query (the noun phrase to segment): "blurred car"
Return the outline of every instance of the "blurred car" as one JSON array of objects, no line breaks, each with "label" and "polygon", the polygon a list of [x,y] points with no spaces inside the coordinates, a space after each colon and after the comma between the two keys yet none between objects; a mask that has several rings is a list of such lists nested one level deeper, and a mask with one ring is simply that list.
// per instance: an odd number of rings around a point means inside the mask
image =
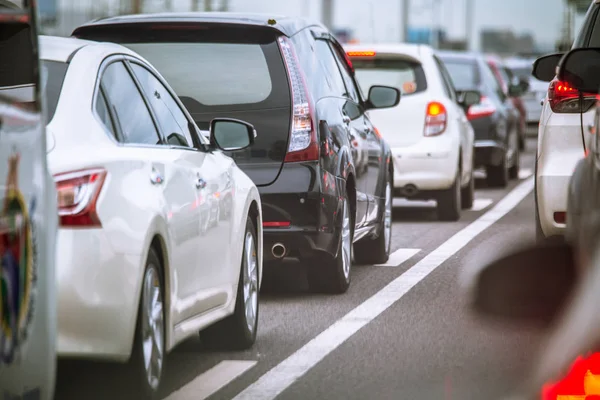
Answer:
[{"label": "blurred car", "polygon": [[442,51],[437,53],[445,65],[457,90],[462,92],[473,90],[479,91],[482,95],[480,103],[470,106],[467,111],[467,117],[475,130],[475,167],[485,167],[488,185],[496,187],[506,187],[510,179],[518,179],[520,164],[519,134],[518,129],[518,115],[515,110],[510,96],[517,96],[521,94],[521,87],[510,85],[508,94],[504,91],[483,56],[477,53],[468,53],[452,51]]},{"label": "blurred car", "polygon": [[[471,105],[458,98],[448,73],[430,46],[413,44],[373,45],[346,45],[347,53],[351,59],[360,85],[367,88],[376,85],[391,85],[399,88],[402,93],[402,104],[392,109],[371,111],[370,115],[382,136],[389,144],[392,150],[394,167],[394,184],[395,194],[410,199],[436,200],[439,218],[443,220],[455,221],[460,218],[462,208],[471,209],[474,198],[474,179],[473,175],[474,153],[474,131],[465,115],[464,107]],[[480,93],[470,93],[471,104],[479,103]]]},{"label": "blurred car", "polygon": [[507,66],[503,62],[499,57],[491,56],[487,56],[486,60],[496,78],[499,82],[506,95],[511,98],[512,103],[518,115],[519,145],[521,151],[525,149],[527,126],[527,112],[521,96],[509,96],[509,89],[511,85],[521,87],[521,94],[525,93],[528,89],[529,85],[528,81],[524,80],[519,80]]},{"label": "blurred car", "polygon": [[508,67],[517,78],[523,82],[528,82],[528,88],[521,97],[526,111],[526,120],[528,128],[535,128],[536,132],[539,124],[542,111],[542,104],[548,90],[548,83],[535,78],[532,74],[532,70],[535,59],[521,58],[511,58],[504,61]]},{"label": "blurred car", "polygon": [[56,363],[56,339],[55,256],[56,234],[58,223],[55,186],[48,169],[46,154],[47,141],[44,120],[45,107],[43,99],[44,87],[48,82],[45,70],[39,71],[37,4],[33,2],[13,2],[1,1],[0,6],[0,41],[2,49],[0,62],[0,397],[8,399],[30,399],[50,400],[54,398]]},{"label": "blurred car", "polygon": [[[535,177],[536,187],[535,192],[536,210],[535,221],[537,238],[541,239],[552,236],[563,236],[567,222],[566,220],[568,184],[579,160],[584,157],[589,148],[591,136],[588,128],[594,124],[596,93],[580,93],[555,77],[556,68],[564,53],[555,53],[537,59],[534,65],[533,75],[542,81],[550,82],[545,96],[538,134],[538,151],[535,167]],[[591,48],[600,47],[600,30],[594,28],[600,24],[600,2],[595,1],[591,4],[572,48]]]},{"label": "blurred car", "polygon": [[[41,64],[48,70],[48,131],[53,143],[48,149],[48,162],[57,186],[60,223],[57,256],[59,356],[129,362],[131,374],[124,383],[133,387],[135,395],[154,399],[160,386],[166,353],[183,340],[199,331],[207,342],[218,341],[235,348],[248,348],[255,342],[258,320],[258,293],[262,268],[261,237],[262,220],[259,194],[254,184],[219,148],[233,150],[251,145],[255,132],[246,122],[215,118],[211,123],[211,141],[205,141],[185,108],[159,73],[146,61],[131,50],[115,44],[41,36]],[[212,197],[211,188],[223,178],[226,171],[237,190],[230,218],[208,236],[201,237],[203,199]]]},{"label": "blurred car", "polygon": [[[234,160],[248,174],[259,188],[263,205],[265,254],[267,261],[278,261],[288,256],[309,262],[308,279],[311,290],[332,293],[345,293],[350,285],[352,245],[354,241],[354,258],[358,263],[373,264],[386,262],[389,256],[391,235],[391,187],[393,180],[393,167],[389,148],[376,132],[366,110],[396,106],[399,100],[398,89],[387,87],[371,87],[368,98],[363,96],[354,79],[354,71],[341,46],[324,26],[303,19],[267,15],[210,12],[151,14],[107,18],[75,28],[73,36],[89,39],[122,43],[151,61],[172,85],[202,130],[214,116],[241,117],[255,125],[260,133],[249,152],[239,152]],[[369,174],[360,175],[350,140],[353,131],[363,131],[373,149],[369,156]]]}]

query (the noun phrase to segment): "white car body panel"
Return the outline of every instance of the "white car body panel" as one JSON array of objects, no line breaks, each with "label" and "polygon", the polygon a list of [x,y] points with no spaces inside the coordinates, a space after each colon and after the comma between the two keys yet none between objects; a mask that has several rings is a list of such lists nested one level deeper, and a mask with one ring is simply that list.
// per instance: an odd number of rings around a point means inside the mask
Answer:
[{"label": "white car body panel", "polygon": [[[441,77],[433,57],[433,50],[429,46],[408,44],[389,45],[377,44],[346,45],[346,51],[374,51],[387,57],[396,56],[400,59],[407,59],[421,63],[427,80],[427,87],[425,91],[403,96],[397,106],[389,109],[375,110],[369,111],[369,116],[381,134],[390,146],[394,159],[394,186],[397,189],[413,183],[419,190],[443,190],[451,187],[457,172],[459,155],[462,150],[462,186],[467,184],[472,173],[474,136],[474,132],[461,107],[446,95]],[[423,135],[428,102],[438,101],[445,106],[448,114],[447,127],[441,135],[428,137]]]},{"label": "white car body panel", "polygon": [[[60,38],[42,37],[42,58],[62,61],[78,46],[85,44],[72,58],[62,89],[55,116],[47,127],[55,143],[48,159],[53,174],[99,167],[105,168],[108,174],[97,202],[97,209],[102,228],[86,229],[60,228],[58,238],[58,350],[60,356],[108,359],[122,362],[129,358],[132,346],[142,279],[146,258],[153,239],[158,236],[165,270],[166,320],[166,344],[168,351],[181,341],[234,312],[242,256],[246,219],[253,202],[257,208],[257,246],[260,280],[262,276],[262,218],[260,198],[256,187],[231,159],[218,151],[212,153],[164,146],[121,145],[114,140],[91,109],[98,76],[88,71],[98,71],[104,59],[115,54],[124,54],[142,61],[146,67],[160,76],[144,59],[132,51],[118,45]],[[204,231],[210,225],[208,207],[229,181],[232,198],[230,209],[222,209],[221,219]],[[163,184],[152,185],[149,178],[155,172],[163,177]],[[200,176],[206,186],[195,186]],[[187,117],[191,118],[183,106],[178,102]]]}]

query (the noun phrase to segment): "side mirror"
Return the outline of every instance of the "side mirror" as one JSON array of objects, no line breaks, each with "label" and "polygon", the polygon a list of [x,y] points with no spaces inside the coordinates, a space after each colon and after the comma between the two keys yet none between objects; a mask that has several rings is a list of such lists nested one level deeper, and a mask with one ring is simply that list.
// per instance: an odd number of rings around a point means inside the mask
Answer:
[{"label": "side mirror", "polygon": [[600,87],[600,48],[582,48],[572,50],[565,55],[559,67],[557,75],[558,79],[566,83],[572,88],[581,92],[590,93],[599,93]]},{"label": "side mirror", "polygon": [[394,87],[374,85],[369,89],[368,102],[368,108],[373,109],[390,108],[395,106],[399,103],[400,99],[400,91]]},{"label": "side mirror", "polygon": [[518,97],[522,96],[524,92],[522,86],[520,85],[510,85],[508,88],[508,96],[511,97]]},{"label": "side mirror", "polygon": [[532,75],[540,81],[549,82],[553,80],[556,74],[556,69],[564,53],[556,53],[541,57],[536,60],[533,65],[533,70]]},{"label": "side mirror", "polygon": [[509,255],[500,258],[477,271],[474,275],[469,277],[469,287],[471,306],[477,314],[520,323],[546,326],[556,317],[566,303],[572,290],[575,286],[577,273],[572,248],[566,243],[552,243],[538,244],[524,248]]},{"label": "side mirror", "polygon": [[467,108],[473,105],[480,104],[482,96],[479,91],[471,90],[467,91],[463,91],[458,93],[458,100],[459,104],[465,108]]},{"label": "side mirror", "polygon": [[210,126],[210,139],[211,145],[215,146],[224,151],[236,151],[244,149],[252,145],[257,135],[253,125],[243,121],[229,118],[216,118],[211,121]]}]

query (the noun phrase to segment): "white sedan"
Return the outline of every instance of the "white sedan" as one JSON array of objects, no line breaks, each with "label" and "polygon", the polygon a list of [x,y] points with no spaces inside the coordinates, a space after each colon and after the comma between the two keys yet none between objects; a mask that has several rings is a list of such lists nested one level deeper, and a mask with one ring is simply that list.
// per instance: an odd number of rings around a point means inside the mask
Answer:
[{"label": "white sedan", "polygon": [[398,44],[380,45],[350,45],[345,48],[356,71],[356,76],[361,87],[370,87],[374,85],[389,85],[398,87],[403,95],[400,104],[394,108],[369,112],[371,119],[390,146],[393,154],[394,170],[394,186],[396,194],[409,199],[436,200],[440,220],[459,220],[462,208],[467,209],[472,207],[474,196],[473,158],[474,150],[474,131],[465,114],[464,108],[479,102],[481,96],[475,92],[464,93],[458,98],[448,72],[429,46],[409,44]]},{"label": "white sedan", "polygon": [[222,150],[240,150],[252,145],[256,133],[250,124],[230,119],[212,120],[209,142],[203,137],[185,108],[159,73],[139,55],[119,45],[53,37],[41,37],[42,73],[46,82],[48,163],[57,185],[60,223],[57,252],[58,308],[58,356],[130,362],[132,375],[128,381],[143,398],[153,398],[159,389],[166,353],[183,340],[201,331],[204,340],[239,348],[249,348],[256,339],[259,303],[258,294],[262,272],[262,220],[259,193],[253,183]]}]

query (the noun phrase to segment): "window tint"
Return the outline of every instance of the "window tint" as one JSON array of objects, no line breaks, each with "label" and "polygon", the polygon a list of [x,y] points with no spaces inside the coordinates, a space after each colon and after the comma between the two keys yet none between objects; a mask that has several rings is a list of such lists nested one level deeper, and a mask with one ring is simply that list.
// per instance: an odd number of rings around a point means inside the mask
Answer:
[{"label": "window tint", "polygon": [[66,74],[68,68],[68,64],[62,62],[43,60],[41,60],[42,89],[45,99],[47,123],[51,121],[55,113]]},{"label": "window tint", "polygon": [[309,30],[307,29],[302,31],[291,37],[292,42],[302,68],[307,80],[310,91],[317,99],[325,95],[329,95],[328,85],[324,68],[318,59],[315,47],[316,42]]},{"label": "window tint", "polygon": [[594,4],[588,11],[576,39],[573,44],[572,48],[593,47],[598,47],[600,43],[600,5]]},{"label": "window tint", "polygon": [[315,48],[317,56],[326,72],[326,77],[328,85],[333,95],[338,96],[346,96],[346,88],[336,61],[327,41],[323,40],[315,40]]},{"label": "window tint", "polygon": [[347,96],[351,99],[358,104],[360,104],[360,99],[357,88],[349,70],[343,57],[337,48],[334,44],[329,44],[332,50],[335,58],[338,64],[345,86],[347,90]]},{"label": "window tint", "polygon": [[190,134],[188,120],[183,112],[164,85],[149,71],[141,65],[134,63],[130,64],[144,91],[149,101],[164,135],[166,137],[169,144],[188,147],[194,147],[194,142]]},{"label": "window tint", "polygon": [[131,76],[122,62],[114,62],[105,69],[101,79],[101,83],[106,92],[107,100],[116,116],[118,124],[124,137],[124,142],[128,143],[145,144],[152,145],[160,143],[159,136],[149,111],[137,86],[134,82]]},{"label": "window tint", "polygon": [[402,95],[409,95],[425,91],[427,88],[427,81],[422,67],[420,63],[399,59],[390,59],[373,58],[369,59],[356,59],[352,60],[353,65],[356,72],[356,77],[361,87],[368,91],[371,86],[376,85],[383,85],[396,87],[401,91]]},{"label": "window tint", "polygon": [[118,138],[112,118],[111,114],[110,114],[106,99],[101,88],[97,93],[95,103],[96,103],[95,108],[98,115],[100,119],[116,140]]},{"label": "window tint", "polygon": [[473,61],[465,60],[443,59],[444,64],[452,79],[452,83],[459,91],[464,90],[471,90],[477,87],[480,80],[476,65]]},{"label": "window tint", "polygon": [[500,82],[487,63],[481,63],[481,70],[484,82],[496,95],[502,101],[506,100],[506,95],[502,87]]},{"label": "window tint", "polygon": [[[213,43],[138,43],[125,45],[145,57],[165,78],[180,97],[190,97],[205,106],[240,105],[259,103],[267,99],[271,94],[273,87],[266,58],[261,44]],[[192,73],[194,79],[189,79]]]}]

